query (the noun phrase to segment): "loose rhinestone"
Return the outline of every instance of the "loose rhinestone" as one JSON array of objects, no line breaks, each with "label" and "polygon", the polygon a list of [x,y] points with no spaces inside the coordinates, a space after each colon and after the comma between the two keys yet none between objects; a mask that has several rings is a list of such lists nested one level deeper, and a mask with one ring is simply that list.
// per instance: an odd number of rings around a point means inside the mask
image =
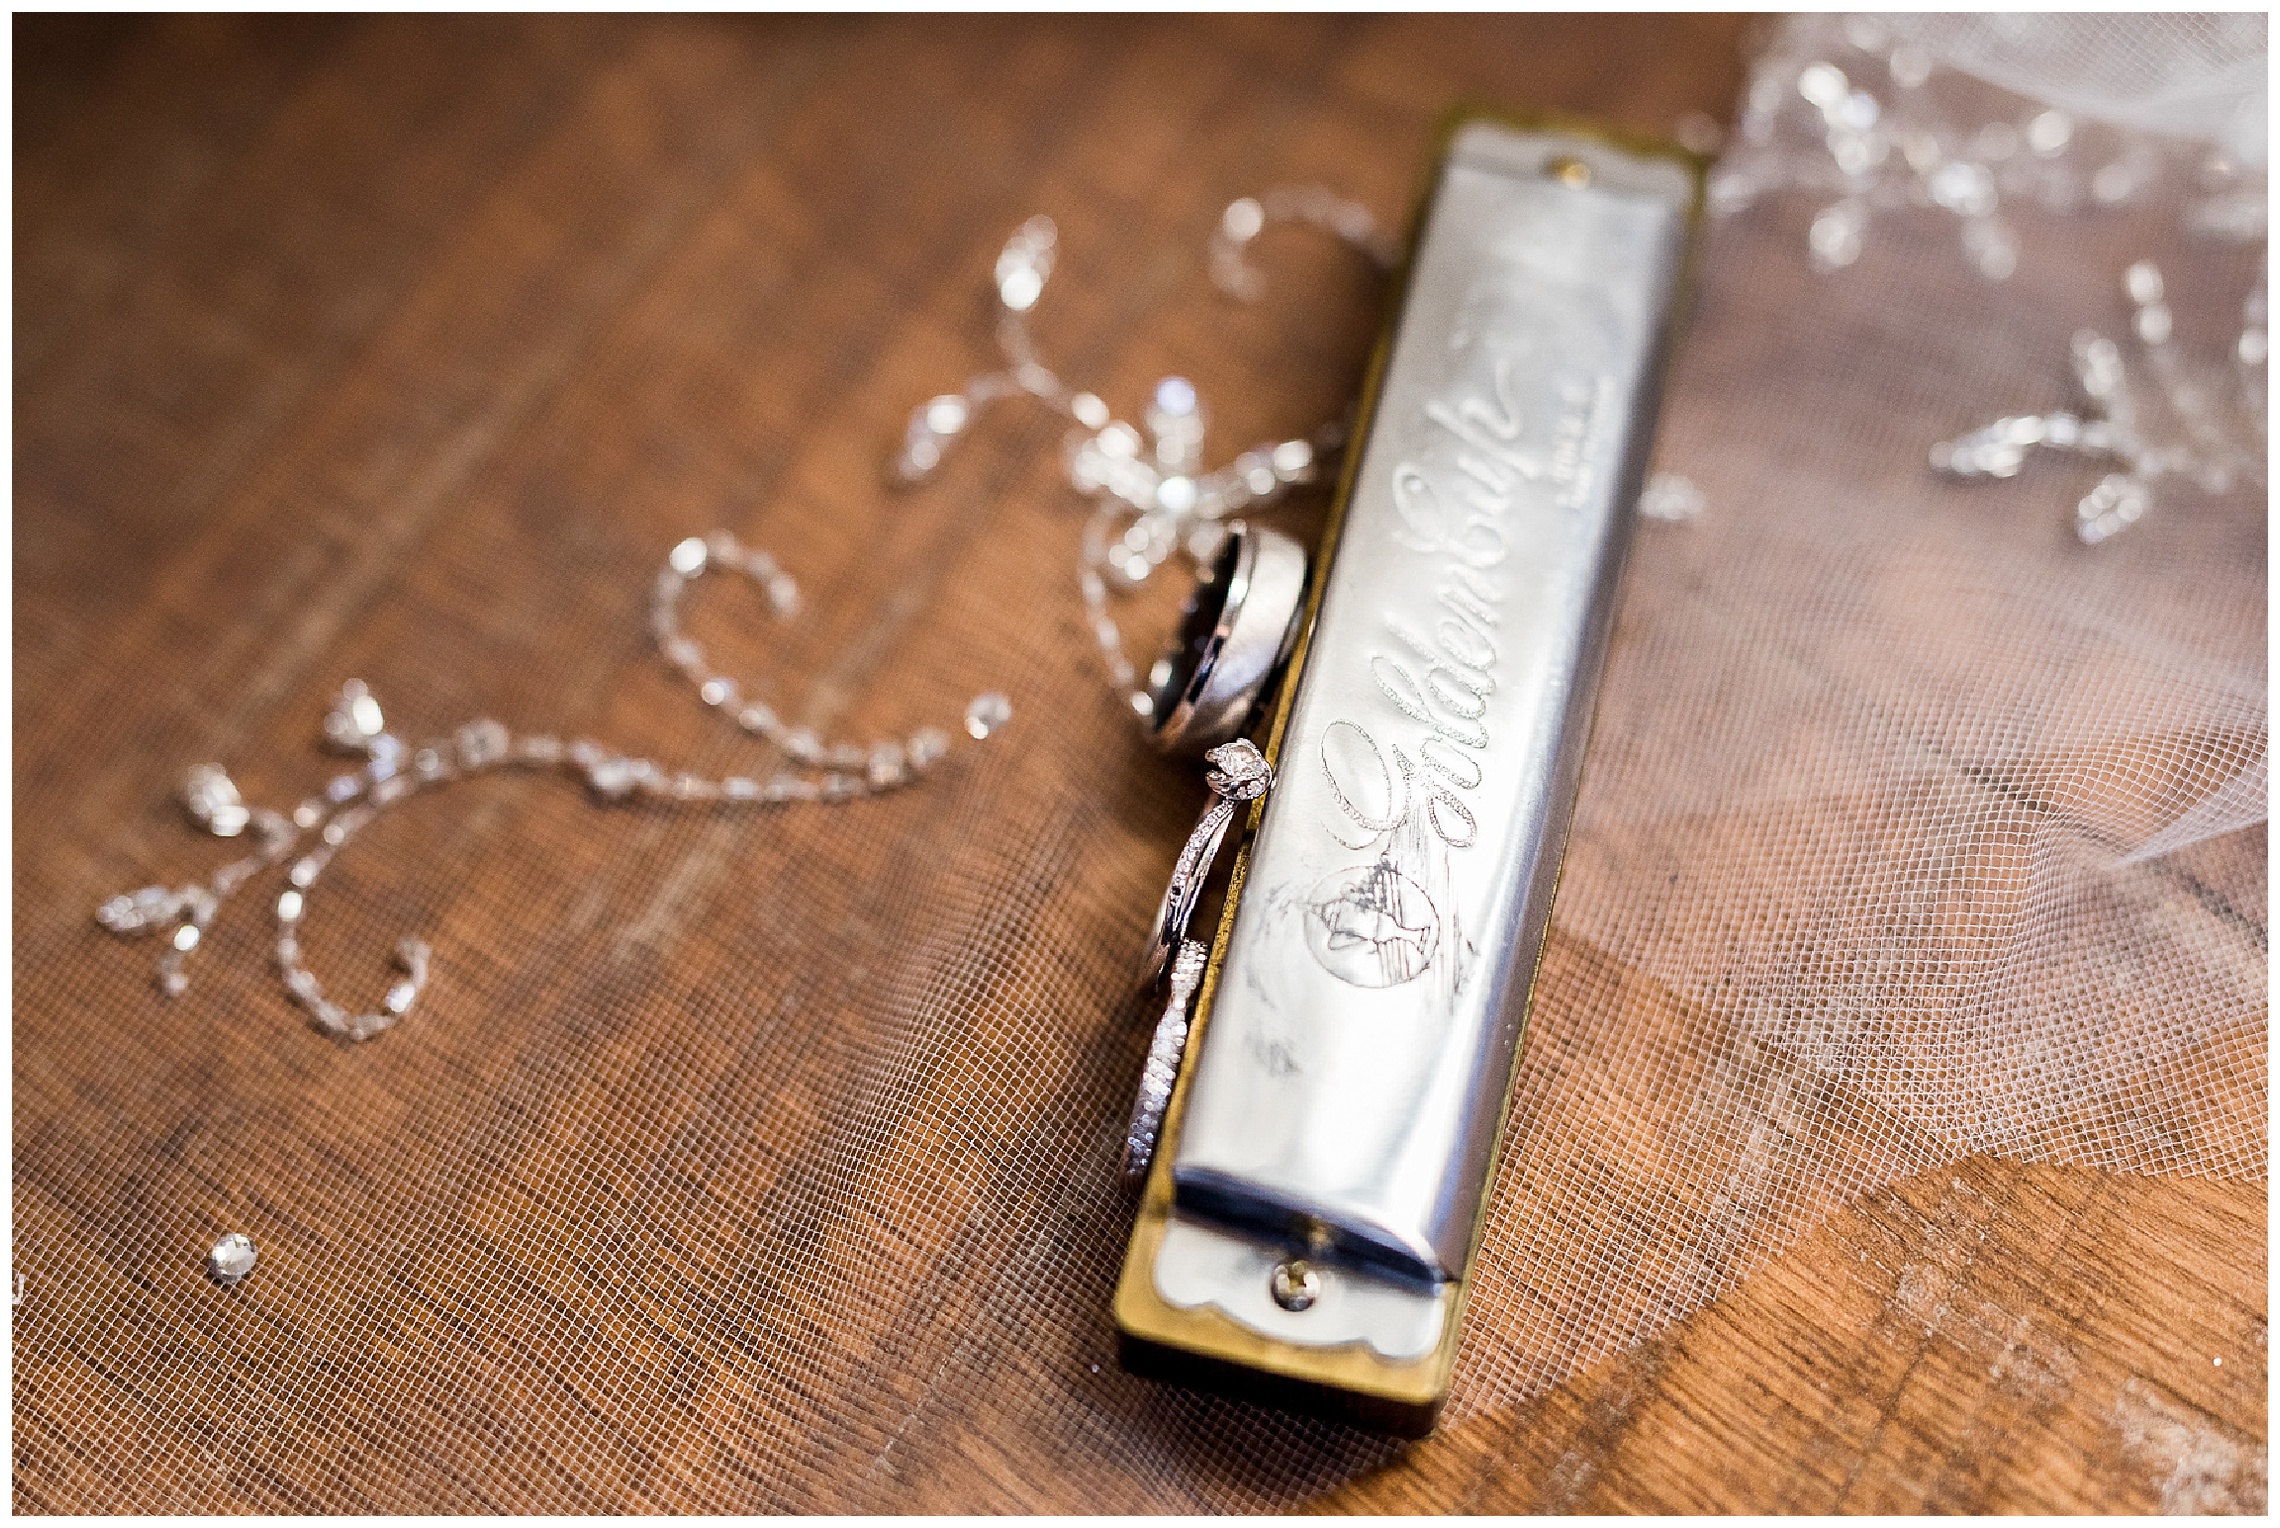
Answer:
[{"label": "loose rhinestone", "polygon": [[390,987],[384,1000],[384,1007],[388,1013],[400,1016],[409,1010],[418,994],[418,989],[409,981],[400,981]]},{"label": "loose rhinestone", "polygon": [[669,554],[668,563],[674,572],[685,577],[695,576],[704,570],[708,559],[708,549],[704,538],[691,536],[676,544]]},{"label": "loose rhinestone", "polygon": [[1011,703],[1003,693],[992,691],[976,696],[965,712],[965,726],[970,736],[978,740],[987,738],[1010,722],[1012,715]]},{"label": "loose rhinestone", "polygon": [[210,1249],[207,1266],[210,1277],[217,1283],[225,1287],[236,1285],[252,1272],[258,1259],[254,1243],[242,1233],[232,1232],[221,1237]]},{"label": "loose rhinestone", "polygon": [[295,969],[286,977],[286,983],[293,996],[307,1007],[313,1008],[321,999],[321,986],[312,973],[304,969]]},{"label": "loose rhinestone", "polygon": [[277,905],[277,916],[280,922],[291,924],[302,916],[305,904],[302,892],[295,890],[288,890],[280,895]]},{"label": "loose rhinestone", "polygon": [[323,817],[325,810],[325,804],[312,798],[297,806],[292,815],[292,821],[295,827],[304,830],[314,827]]},{"label": "loose rhinestone", "polygon": [[772,608],[779,617],[788,617],[796,613],[799,607],[799,596],[796,582],[787,574],[779,572],[766,579],[766,594]]},{"label": "loose rhinestone", "polygon": [[195,950],[201,940],[201,930],[194,924],[184,924],[175,931],[171,942],[176,950],[185,953]]},{"label": "loose rhinestone", "polygon": [[717,707],[733,703],[737,698],[737,687],[733,681],[720,677],[714,677],[703,682],[699,688],[700,697],[706,705]]},{"label": "loose rhinestone", "polygon": [[772,708],[763,703],[755,702],[745,706],[738,715],[738,723],[748,731],[765,734],[778,725],[778,719]]},{"label": "loose rhinestone", "polygon": [[189,984],[188,977],[179,970],[168,970],[161,974],[160,983],[163,993],[170,998],[180,996],[186,991]]},{"label": "loose rhinestone", "polygon": [[350,774],[336,777],[328,784],[326,793],[329,800],[336,804],[344,803],[355,798],[362,790],[363,783],[357,775]]}]

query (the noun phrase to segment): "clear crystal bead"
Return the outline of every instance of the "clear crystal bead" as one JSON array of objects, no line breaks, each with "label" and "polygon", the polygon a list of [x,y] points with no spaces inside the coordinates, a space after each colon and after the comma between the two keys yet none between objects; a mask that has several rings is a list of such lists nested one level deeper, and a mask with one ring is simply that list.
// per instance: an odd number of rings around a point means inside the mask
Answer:
[{"label": "clear crystal bead", "polygon": [[369,762],[365,771],[371,780],[380,781],[390,778],[396,774],[401,765],[404,749],[401,740],[390,734],[382,734],[371,739],[368,744]]},{"label": "clear crystal bead", "polygon": [[461,766],[469,770],[484,768],[506,757],[512,744],[508,731],[502,724],[488,718],[480,718],[463,725],[455,731],[454,742]]},{"label": "clear crystal bead", "polygon": [[165,887],[153,886],[111,898],[98,910],[97,919],[113,932],[122,934],[141,932],[172,919],[181,908],[184,899]]},{"label": "clear crystal bead", "polygon": [[924,427],[934,436],[945,438],[955,436],[965,428],[969,418],[969,407],[962,395],[946,394],[930,400],[921,410]]},{"label": "clear crystal bead", "polygon": [[328,744],[341,752],[362,752],[386,728],[381,707],[364,682],[356,678],[345,683],[323,723],[323,733]]},{"label": "clear crystal bead", "polygon": [[908,760],[913,768],[926,769],[946,754],[950,745],[950,735],[938,727],[919,728],[911,737],[908,744]]},{"label": "clear crystal bead", "polygon": [[183,784],[183,799],[193,818],[218,837],[236,837],[251,821],[251,813],[243,804],[234,782],[219,765],[203,764],[189,770]]},{"label": "clear crystal bead", "polygon": [[803,801],[815,801],[823,798],[824,792],[822,784],[814,779],[802,777],[795,774],[779,774],[771,787],[772,794],[780,787],[783,792],[783,799]]},{"label": "clear crystal bead", "polygon": [[1013,713],[1009,699],[1000,692],[991,691],[977,696],[968,706],[964,720],[966,729],[971,736],[978,740],[987,738],[1010,722]]},{"label": "clear crystal bead", "polygon": [[630,761],[620,758],[602,758],[590,765],[587,770],[590,787],[606,797],[617,798],[625,796],[632,788],[633,776]]}]

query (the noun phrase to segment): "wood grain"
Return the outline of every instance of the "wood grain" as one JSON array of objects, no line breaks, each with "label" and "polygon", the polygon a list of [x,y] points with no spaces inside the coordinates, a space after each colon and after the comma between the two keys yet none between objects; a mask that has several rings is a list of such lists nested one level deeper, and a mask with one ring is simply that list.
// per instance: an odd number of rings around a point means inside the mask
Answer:
[{"label": "wood grain", "polygon": [[[1102,1377],[1082,1408],[1041,1420],[1039,1395],[1102,1365],[1122,1205],[1110,1195],[1015,1203],[1033,1159],[1103,1150],[1140,1042],[1056,1001],[1114,988],[1194,799],[1193,783],[1126,747],[1060,580],[1072,534],[1042,420],[979,439],[926,502],[881,500],[877,464],[908,406],[983,360],[979,279],[1006,232],[1039,208],[1060,220],[1063,268],[1039,322],[1069,371],[1127,399],[1178,358],[1241,440],[1292,428],[1350,392],[1374,322],[1368,280],[1332,254],[1293,249],[1274,300],[1233,314],[1199,300],[1200,238],[1231,195],[1320,179],[1398,218],[1439,114],[1460,98],[1587,112],[1647,131],[1732,105],[1744,26],[1733,18],[223,19],[15,20],[15,1122],[14,1502],[20,1511],[1319,1508],[1370,1511],[2260,1511],[2265,1502],[2265,1213],[2261,1188],[1976,1161],[1869,1196],[1715,1305],[1531,1402],[1408,1449]],[[812,676],[802,715],[862,729],[987,684],[1068,698],[1051,743],[1018,739],[943,785],[826,821],[600,813],[560,784],[521,781],[370,831],[306,935],[312,965],[353,984],[404,927],[438,931],[434,1015],[381,1045],[340,1051],[306,1034],[273,986],[259,917],[218,927],[189,996],[169,1007],[86,916],[110,892],[207,862],[165,797],[181,763],[223,757],[257,801],[310,788],[312,719],[348,673],[438,725],[479,709],[725,769],[735,752],[656,671],[638,617],[659,549],[713,523],[738,527],[800,572],[814,620],[764,645],[740,593],[692,618],[734,660]],[[962,987],[945,952],[886,939],[939,906],[980,927],[1004,974]],[[198,1277],[204,1246],[233,1225],[257,1235],[263,1270],[227,1299]],[[1080,803],[1028,830],[1016,857],[998,829],[1040,801]],[[1067,1296],[1034,1331],[1008,1313],[1032,1283]]]}]

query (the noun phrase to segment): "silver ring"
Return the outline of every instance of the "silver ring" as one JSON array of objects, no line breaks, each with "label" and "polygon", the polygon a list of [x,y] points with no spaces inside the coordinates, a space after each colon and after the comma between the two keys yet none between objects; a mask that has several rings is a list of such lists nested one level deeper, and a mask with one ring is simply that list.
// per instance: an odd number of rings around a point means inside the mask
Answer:
[{"label": "silver ring", "polygon": [[1255,745],[1240,737],[1213,749],[1205,757],[1214,766],[1205,777],[1213,796],[1181,850],[1159,908],[1143,968],[1142,985],[1149,990],[1159,985],[1171,970],[1227,830],[1240,806],[1265,795],[1274,781],[1272,769]]},{"label": "silver ring", "polygon": [[1307,556],[1299,542],[1279,531],[1231,521],[1225,543],[1199,575],[1174,640],[1150,671],[1151,739],[1161,752],[1178,756],[1198,756],[1236,736],[1247,724],[1295,638],[1306,596]]},{"label": "silver ring", "polygon": [[1154,1032],[1129,1123],[1122,1164],[1126,1179],[1142,1177],[1151,1164],[1174,1085],[1181,1067],[1190,1021],[1190,1011],[1205,968],[1209,951],[1200,941],[1184,940],[1172,965],[1169,997]]}]

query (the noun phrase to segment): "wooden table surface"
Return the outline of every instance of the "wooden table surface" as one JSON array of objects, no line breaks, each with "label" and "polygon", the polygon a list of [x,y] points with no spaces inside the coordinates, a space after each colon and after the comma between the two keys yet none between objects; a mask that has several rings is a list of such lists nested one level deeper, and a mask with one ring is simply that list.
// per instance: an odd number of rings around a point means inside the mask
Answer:
[{"label": "wooden table surface", "polygon": [[[206,1154],[282,1119],[237,1101],[218,1009],[167,1009],[86,916],[99,899],[188,852],[164,792],[190,756],[291,756],[337,675],[416,653],[437,716],[471,708],[521,673],[563,711],[693,730],[603,703],[572,649],[607,627],[613,665],[643,663],[627,621],[664,527],[740,513],[876,454],[908,405],[983,360],[974,279],[1005,232],[1040,205],[1061,217],[1069,265],[1054,293],[1095,368],[1136,384],[1166,337],[1127,332],[1227,196],[1280,181],[1324,180],[1397,217],[1438,114],[1460,97],[1577,110],[1663,133],[1687,110],[1726,119],[1742,76],[1742,23],[1695,18],[40,20],[15,21],[15,1270],[29,1277],[14,1361],[15,1505],[24,1511],[753,1504],[605,1475],[531,1497],[448,1458],[310,1484],[304,1464],[177,1423],[166,1379],[205,1339],[173,1328],[147,1226],[190,1236],[173,1206],[204,1193],[258,1208]],[[1913,1511],[2256,1510],[2265,1503],[2265,1189],[2251,1184],[2134,1178],[1981,1159],[1868,1195],[1716,1303],[1519,1408],[1318,1471],[1310,1504],[1335,1511]],[[1283,396],[1228,404],[1245,428],[1306,416],[1349,389],[1370,335],[1367,292],[1353,283],[1343,309],[1274,330]],[[1070,1503],[1067,1493],[967,1442],[869,1494],[805,1500],[946,1509]],[[589,813],[560,799],[513,820],[523,843],[508,881],[449,849],[441,873],[538,901],[600,861]],[[280,1034],[294,1029],[251,936],[215,954],[218,1003]],[[1123,897],[1168,856],[1185,806],[1131,813],[1131,866],[1089,883]],[[875,553],[823,523],[794,532],[828,595]],[[914,520],[875,542],[895,567],[977,555]],[[661,984],[647,924],[600,980],[634,1001]],[[502,990],[534,932],[486,902]],[[993,480],[1010,497],[1046,495],[1050,467]]]}]

